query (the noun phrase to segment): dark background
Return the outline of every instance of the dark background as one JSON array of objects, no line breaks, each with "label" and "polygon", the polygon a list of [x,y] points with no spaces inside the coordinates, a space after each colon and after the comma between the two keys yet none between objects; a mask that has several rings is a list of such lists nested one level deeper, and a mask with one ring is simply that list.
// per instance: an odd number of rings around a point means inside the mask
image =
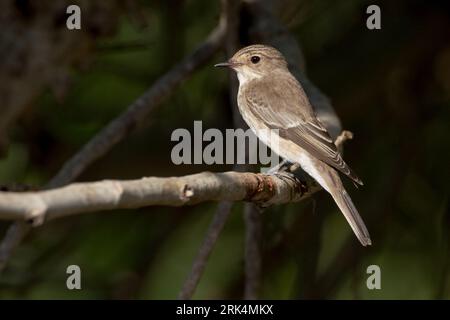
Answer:
[{"label": "dark background", "polygon": [[[329,196],[322,191],[303,203],[272,207],[264,213],[262,299],[314,298],[401,299],[450,299],[449,213],[450,87],[450,15],[445,1],[378,1],[382,11],[382,30],[366,29],[366,8],[372,1],[285,0],[277,2],[280,19],[302,46],[310,79],[329,97],[345,128],[355,133],[355,139],[345,145],[345,158],[366,184],[357,191],[348,183],[348,188],[372,235],[373,247],[362,249]],[[0,8],[0,182],[4,189],[40,188],[57,172],[64,162],[183,57],[193,50],[216,25],[220,14],[220,1],[193,0],[145,1],[75,1],[82,9],[82,31],[65,30],[65,1],[1,1]],[[0,278],[0,298],[118,298],[175,299],[184,281],[216,207],[212,202],[193,207],[175,208],[154,207],[74,216],[51,222],[34,230],[18,248]],[[170,161],[171,133],[176,128],[193,129],[193,120],[204,120],[204,127],[233,128],[233,122],[229,104],[227,73],[211,66],[228,58],[222,50],[177,89],[141,127],[84,172],[78,181],[92,181],[104,179],[134,179],[146,176],[171,176],[203,171],[226,171],[232,167],[191,165],[176,166]],[[244,284],[244,241],[243,204],[235,206],[214,250],[194,298],[241,298]],[[82,270],[82,291],[66,290],[66,266],[78,264]],[[366,289],[366,267],[373,264],[380,265],[382,274],[382,290]],[[0,222],[2,236],[10,223]]]}]

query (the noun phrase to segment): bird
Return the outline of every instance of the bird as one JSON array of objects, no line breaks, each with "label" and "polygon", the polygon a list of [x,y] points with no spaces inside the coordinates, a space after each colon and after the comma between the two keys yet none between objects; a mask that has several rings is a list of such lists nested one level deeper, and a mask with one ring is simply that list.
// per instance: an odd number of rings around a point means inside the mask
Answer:
[{"label": "bird", "polygon": [[[364,247],[372,244],[369,233],[359,213],[343,185],[339,173],[343,174],[352,180],[354,184],[363,185],[362,181],[346,163],[338,150],[326,128],[318,118],[304,90],[301,85],[288,69],[288,63],[280,51],[273,47],[265,45],[258,44],[245,47],[238,51],[226,62],[216,64],[215,67],[225,67],[230,68],[236,72],[239,83],[237,98],[238,109],[244,120],[257,137],[277,154],[291,163],[298,163],[304,171],[320,184],[332,197],[358,239]],[[277,136],[276,144],[267,132],[275,132]]]}]

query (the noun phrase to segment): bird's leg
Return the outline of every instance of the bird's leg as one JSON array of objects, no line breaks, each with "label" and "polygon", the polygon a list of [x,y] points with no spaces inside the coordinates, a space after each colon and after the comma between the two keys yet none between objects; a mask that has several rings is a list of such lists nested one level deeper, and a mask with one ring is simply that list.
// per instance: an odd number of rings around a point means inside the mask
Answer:
[{"label": "bird's leg", "polygon": [[[301,189],[303,188],[303,184],[301,180],[295,172],[300,166],[298,163],[293,163],[287,160],[283,160],[282,162],[266,171],[265,174],[271,176],[275,176],[280,179],[287,181],[293,181],[299,184]],[[256,205],[261,213],[270,205],[263,203],[256,204]]]},{"label": "bird's leg", "polygon": [[275,175],[282,178],[287,179],[291,179],[297,180],[298,178],[294,172],[301,166],[297,163],[293,163],[287,160],[283,159],[283,161],[277,165],[273,167],[266,172],[266,174],[271,175]]},{"label": "bird's leg", "polygon": [[285,171],[289,169],[292,164],[292,163],[286,160],[283,160],[282,162],[275,166],[271,168],[267,171],[267,174],[270,175],[277,173],[281,171]]}]

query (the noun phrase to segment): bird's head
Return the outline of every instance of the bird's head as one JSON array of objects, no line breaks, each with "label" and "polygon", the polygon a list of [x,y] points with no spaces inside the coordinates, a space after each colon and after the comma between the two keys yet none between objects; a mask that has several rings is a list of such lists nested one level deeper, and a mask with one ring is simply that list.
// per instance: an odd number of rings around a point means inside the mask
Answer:
[{"label": "bird's head", "polygon": [[216,67],[229,67],[236,71],[239,80],[241,84],[248,81],[268,75],[281,69],[286,71],[287,67],[287,62],[281,53],[276,49],[270,46],[262,45],[251,45],[240,50],[230,59],[224,63],[215,64]]}]

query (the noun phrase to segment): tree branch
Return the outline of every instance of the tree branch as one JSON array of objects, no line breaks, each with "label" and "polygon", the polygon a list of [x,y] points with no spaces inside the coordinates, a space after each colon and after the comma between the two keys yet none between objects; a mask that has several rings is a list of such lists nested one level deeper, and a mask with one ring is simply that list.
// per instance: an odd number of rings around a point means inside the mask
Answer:
[{"label": "tree branch", "polygon": [[188,176],[163,178],[153,177],[148,177],[137,180],[122,181],[118,180],[106,180],[98,182],[78,183],[55,189],[35,192],[0,192],[0,218],[4,219],[32,221],[35,225],[47,220],[88,212],[159,205],[166,206],[178,206],[191,205],[207,201],[248,201],[264,206],[300,201],[321,188],[314,183],[306,184],[292,175],[284,174],[269,175],[252,173],[231,172],[217,173],[205,172]]},{"label": "tree branch", "polygon": [[32,226],[24,221],[17,221],[12,224],[7,230],[3,240],[0,245],[0,272],[4,270],[11,256],[11,254],[14,250],[22,241],[27,234],[31,230]]},{"label": "tree branch", "polygon": [[233,204],[234,203],[227,201],[220,202],[214,215],[211,223],[208,228],[206,235],[195,258],[190,272],[179,294],[178,299],[182,300],[191,299],[197,287],[205,268],[210,255],[225,224],[231,212]]},{"label": "tree branch", "polygon": [[244,298],[247,300],[254,300],[258,299],[260,290],[261,283],[262,261],[261,252],[262,230],[262,218],[260,210],[252,203],[248,203],[245,207],[244,217],[246,229],[245,246],[245,281]]}]

